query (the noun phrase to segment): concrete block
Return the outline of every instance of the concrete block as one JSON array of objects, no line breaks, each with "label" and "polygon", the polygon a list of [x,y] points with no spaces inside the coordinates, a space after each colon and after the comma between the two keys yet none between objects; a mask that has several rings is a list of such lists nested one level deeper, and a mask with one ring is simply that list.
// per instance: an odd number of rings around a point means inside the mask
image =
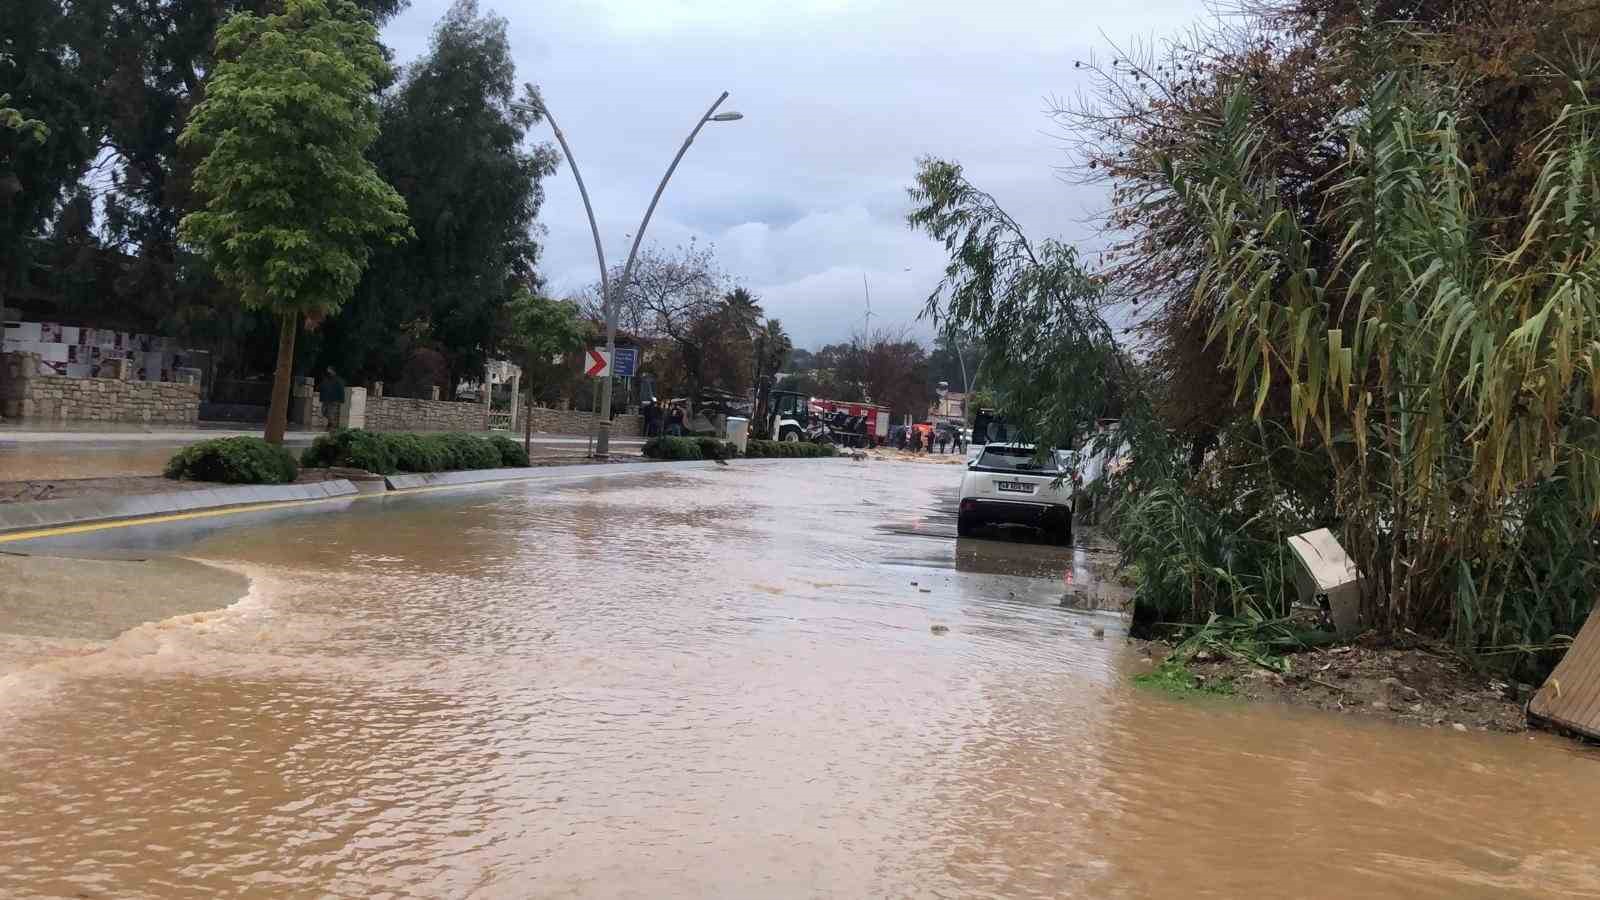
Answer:
[{"label": "concrete block", "polygon": [[366,417],[366,392],[364,388],[346,388],[344,401],[339,411],[339,426],[343,428],[364,428]]},{"label": "concrete block", "polygon": [[1354,562],[1328,529],[1324,528],[1288,538],[1288,545],[1300,564],[1296,573],[1297,588],[1301,604],[1323,609],[1339,633],[1347,636],[1362,631],[1361,606],[1363,580]]}]

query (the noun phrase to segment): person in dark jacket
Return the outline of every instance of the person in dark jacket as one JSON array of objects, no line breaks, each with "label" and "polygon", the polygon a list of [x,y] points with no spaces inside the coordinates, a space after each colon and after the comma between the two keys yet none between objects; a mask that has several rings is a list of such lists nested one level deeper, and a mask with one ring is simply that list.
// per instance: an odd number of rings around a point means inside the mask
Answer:
[{"label": "person in dark jacket", "polygon": [[327,421],[327,427],[329,431],[337,429],[340,411],[344,402],[345,384],[332,367],[326,367],[324,379],[319,387],[319,398],[321,402],[322,412]]}]

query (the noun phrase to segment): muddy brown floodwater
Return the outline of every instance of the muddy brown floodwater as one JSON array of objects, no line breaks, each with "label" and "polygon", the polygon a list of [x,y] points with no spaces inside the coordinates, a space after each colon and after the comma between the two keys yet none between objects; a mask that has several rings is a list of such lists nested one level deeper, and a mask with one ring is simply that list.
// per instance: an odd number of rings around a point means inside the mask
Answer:
[{"label": "muddy brown floodwater", "polygon": [[955,542],[949,510],[952,468],[830,461],[662,471],[355,504],[349,511],[231,528],[179,548],[186,556],[239,569],[254,579],[248,596],[221,613],[137,627],[98,649],[0,677],[0,895],[8,897],[1241,897],[1474,897],[1600,895],[1600,758],[1556,738],[1431,731],[1265,706],[1181,704],[1130,685],[1141,665],[1115,615],[1062,608],[1065,591],[1100,595],[1105,553],[1086,529],[1071,550],[1012,540]]}]

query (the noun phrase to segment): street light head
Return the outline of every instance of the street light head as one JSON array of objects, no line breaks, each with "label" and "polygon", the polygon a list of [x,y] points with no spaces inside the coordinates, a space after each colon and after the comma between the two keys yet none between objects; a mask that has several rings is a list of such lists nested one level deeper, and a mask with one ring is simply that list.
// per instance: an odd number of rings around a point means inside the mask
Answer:
[{"label": "street light head", "polygon": [[744,117],[742,113],[734,111],[727,111],[712,116],[710,121],[721,122],[729,122],[741,120]]}]

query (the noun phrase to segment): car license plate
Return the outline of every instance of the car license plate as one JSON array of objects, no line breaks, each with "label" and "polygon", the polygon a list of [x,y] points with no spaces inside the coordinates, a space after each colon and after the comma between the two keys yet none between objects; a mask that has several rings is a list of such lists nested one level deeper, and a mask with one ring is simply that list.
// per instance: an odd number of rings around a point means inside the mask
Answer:
[{"label": "car license plate", "polygon": [[1034,492],[1034,485],[1028,483],[1004,481],[1000,481],[996,483],[997,489],[1002,492],[1009,492],[1030,494]]}]

